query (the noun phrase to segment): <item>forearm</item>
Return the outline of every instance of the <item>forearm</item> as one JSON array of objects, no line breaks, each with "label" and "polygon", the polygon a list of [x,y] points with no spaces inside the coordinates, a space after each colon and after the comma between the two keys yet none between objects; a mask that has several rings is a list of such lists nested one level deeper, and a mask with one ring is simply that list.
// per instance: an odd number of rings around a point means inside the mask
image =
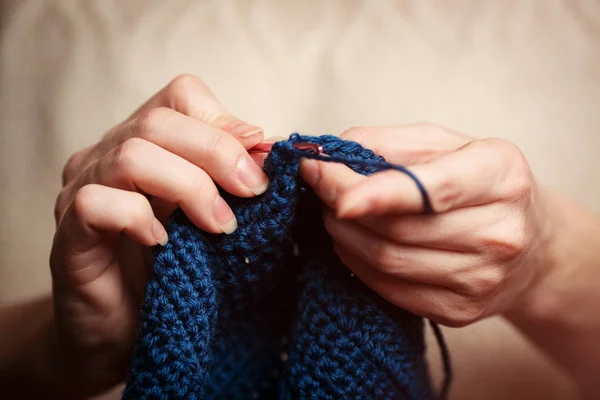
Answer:
[{"label": "forearm", "polygon": [[0,397],[5,398],[73,398],[71,391],[66,387],[59,360],[53,318],[51,297],[47,296],[41,299],[7,307],[0,312]]},{"label": "forearm", "polygon": [[582,209],[568,200],[548,192],[544,197],[546,214],[552,228],[552,232],[537,262],[548,271],[534,286],[523,301],[513,310],[506,315],[509,320],[553,359],[574,378],[581,389],[583,397],[587,399],[600,399],[600,282],[600,218]]}]

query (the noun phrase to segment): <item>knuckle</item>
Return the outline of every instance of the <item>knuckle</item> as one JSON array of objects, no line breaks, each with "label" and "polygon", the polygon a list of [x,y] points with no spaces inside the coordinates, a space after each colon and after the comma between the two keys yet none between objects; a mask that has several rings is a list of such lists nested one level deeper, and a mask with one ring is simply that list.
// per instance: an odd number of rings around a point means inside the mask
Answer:
[{"label": "knuckle", "polygon": [[[210,98],[214,97],[206,84],[198,77],[192,74],[187,73],[176,76],[168,85],[165,90],[170,107],[185,114],[189,114],[192,108],[196,108],[192,103],[194,99],[198,99],[198,95],[202,99]],[[204,108],[211,104],[211,108],[215,106],[212,102],[202,102],[203,105],[201,114],[204,120],[205,113],[210,113],[211,110],[205,110]]]},{"label": "knuckle", "polygon": [[192,87],[197,86],[197,82],[194,82],[197,78],[189,74],[183,74],[174,78],[168,85],[165,90],[168,101],[175,109],[185,108],[185,105],[189,103],[190,99],[190,91]]},{"label": "knuckle", "polygon": [[180,97],[186,98],[190,90],[200,87],[204,89],[205,85],[204,83],[200,78],[193,74],[189,73],[184,73],[179,75],[178,75],[171,81],[167,87],[167,90],[169,94],[175,97]]},{"label": "knuckle", "polygon": [[491,297],[496,291],[501,284],[505,276],[499,268],[490,268],[483,270],[478,270],[477,273],[472,274],[467,285],[465,285],[464,294],[475,300],[483,301]]},{"label": "knuckle", "polygon": [[141,113],[132,126],[134,137],[143,138],[147,139],[154,135],[161,127],[170,113],[170,109],[163,107],[157,107]]},{"label": "knuckle", "polygon": [[495,171],[505,171],[510,163],[511,157],[507,155],[507,149],[511,143],[503,139],[495,138],[485,138],[470,142],[468,146],[476,151],[478,156],[477,160],[481,166],[486,168],[486,170]]},{"label": "knuckle", "polygon": [[475,144],[479,144],[486,147],[493,148],[495,153],[502,152],[505,156],[507,152],[511,151],[514,146],[510,141],[502,138],[494,137],[489,137],[483,138],[472,143]]},{"label": "knuckle", "polygon": [[514,220],[512,226],[511,233],[505,241],[506,245],[506,249],[508,250],[507,254],[510,258],[514,258],[519,256],[526,251],[529,245],[530,240],[529,236],[527,232],[527,224],[524,216]]},{"label": "knuckle", "polygon": [[485,237],[480,239],[482,249],[493,257],[497,261],[505,262],[513,260],[522,255],[527,249],[531,239],[527,232],[526,220],[523,216],[518,218],[513,218],[511,222],[503,222],[493,235]]},{"label": "knuckle", "polygon": [[144,150],[146,142],[145,140],[138,138],[130,138],[114,149],[113,157],[114,167],[121,172],[131,171],[135,166],[140,155]]},{"label": "knuckle", "polygon": [[87,214],[90,210],[94,208],[97,202],[99,193],[97,185],[92,184],[88,184],[78,189],[74,197],[72,205],[75,215],[79,218],[81,218]]},{"label": "knuckle", "polygon": [[502,242],[499,248],[499,259],[502,261],[508,261],[513,260],[519,257],[523,254],[527,247],[525,234],[521,233],[515,233],[511,238]]},{"label": "knuckle", "polygon": [[223,132],[218,130],[214,130],[212,135],[207,136],[205,147],[205,151],[207,155],[220,155],[220,160],[226,153],[232,160],[235,155],[232,151],[224,151],[224,149],[232,149],[233,146],[230,146],[231,142],[230,140],[234,141],[233,137]]},{"label": "knuckle", "polygon": [[480,320],[485,316],[486,309],[480,301],[474,300],[468,297],[461,297],[458,301],[453,303],[445,313],[443,318],[444,324],[455,328],[459,328],[467,326]]},{"label": "knuckle", "polygon": [[507,139],[495,137],[491,137],[489,138],[485,138],[478,141],[493,149],[497,153],[501,153],[505,157],[512,154],[516,153],[520,153],[520,151],[516,145]]},{"label": "knuckle", "polygon": [[214,198],[217,194],[216,188],[212,182],[207,176],[202,173],[198,172],[193,175],[190,180],[189,185],[183,188],[181,193],[179,195],[181,199],[185,198],[185,191],[189,191],[192,196],[201,194],[202,197],[209,198]]},{"label": "knuckle", "polygon": [[460,191],[457,189],[456,184],[452,179],[442,178],[435,186],[431,188],[432,193],[436,193],[430,199],[432,207],[437,213],[442,213],[451,209],[455,204],[459,203],[462,195]]},{"label": "knuckle", "polygon": [[507,195],[508,199],[527,201],[531,198],[533,187],[533,182],[531,174],[528,169],[527,172],[517,174],[511,181]]},{"label": "knuckle", "polygon": [[524,155],[520,151],[515,155],[513,164],[512,162],[513,170],[513,175],[511,178],[509,189],[507,194],[509,199],[522,200],[526,201],[530,199],[532,194],[534,184],[532,174]]},{"label": "knuckle", "polygon": [[510,200],[518,200],[530,198],[533,185],[533,180],[530,168],[526,158],[518,146],[508,140],[499,138],[488,138],[473,142],[486,148],[485,156],[488,162],[493,162],[496,167],[507,172],[506,188],[504,192],[505,197]]},{"label": "knuckle", "polygon": [[403,262],[401,254],[397,252],[394,246],[384,241],[376,241],[370,248],[367,255],[371,264],[373,265],[382,272],[388,274],[392,274],[397,271],[398,265]]},{"label": "knuckle", "polygon": [[491,137],[475,140],[469,143],[468,146],[477,148],[486,159],[490,158],[496,162],[503,161],[501,162],[506,162],[508,153],[510,148],[512,150],[511,142],[507,140],[500,138]]},{"label": "knuckle", "polygon": [[179,204],[185,204],[189,205],[196,204],[200,207],[201,213],[210,213],[212,209],[214,200],[219,194],[217,188],[208,175],[207,175],[199,169],[194,172],[188,174],[186,180],[185,184],[175,187],[165,200],[172,203]]},{"label": "knuckle", "polygon": [[488,238],[483,240],[482,241],[482,247],[486,253],[490,254],[494,260],[502,262],[509,261],[519,256],[522,251],[522,247],[518,240],[511,238],[512,239],[502,238]]}]

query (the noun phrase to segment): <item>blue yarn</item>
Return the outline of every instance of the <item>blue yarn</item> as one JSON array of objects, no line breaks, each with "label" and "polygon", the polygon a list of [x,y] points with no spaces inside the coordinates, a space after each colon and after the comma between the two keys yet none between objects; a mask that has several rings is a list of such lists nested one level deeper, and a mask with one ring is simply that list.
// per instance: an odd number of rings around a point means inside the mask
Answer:
[{"label": "blue yarn", "polygon": [[403,166],[394,164],[380,160],[369,160],[357,159],[353,157],[343,156],[324,156],[320,154],[309,153],[307,154],[305,150],[293,149],[294,153],[300,158],[309,158],[327,162],[342,163],[348,166],[355,165],[361,167],[375,167],[384,170],[390,169],[402,172],[412,179],[420,193],[423,203],[423,213],[430,214],[434,213],[428,193],[421,181],[407,168]]},{"label": "blue yarn", "polygon": [[[140,330],[123,399],[412,399],[434,399],[424,355],[424,325],[422,319],[385,301],[349,272],[332,250],[331,240],[322,224],[319,199],[298,179],[299,158],[320,156],[293,148],[295,142],[321,143],[329,161],[341,160],[356,172],[367,175],[395,167],[359,144],[330,136],[310,137],[293,134],[289,140],[275,143],[265,163],[265,170],[270,180],[269,190],[261,196],[244,200],[221,191],[237,217],[239,228],[231,235],[210,234],[197,229],[179,209],[172,215],[168,224],[169,244],[155,250],[154,273],[148,284],[142,308]],[[425,190],[414,177],[423,194],[425,209],[430,204]]]}]

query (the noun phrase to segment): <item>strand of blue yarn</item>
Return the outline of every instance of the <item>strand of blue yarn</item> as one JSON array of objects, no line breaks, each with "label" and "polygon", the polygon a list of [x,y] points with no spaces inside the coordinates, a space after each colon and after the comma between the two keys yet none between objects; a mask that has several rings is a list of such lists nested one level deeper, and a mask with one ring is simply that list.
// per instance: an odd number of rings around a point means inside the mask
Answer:
[{"label": "strand of blue yarn", "polygon": [[[405,174],[414,182],[421,195],[423,206],[423,211],[426,215],[434,213],[431,203],[430,197],[424,185],[414,173],[404,166],[395,164],[381,160],[367,160],[348,157],[322,155],[307,150],[293,149],[295,156],[299,158],[308,158],[326,162],[339,163],[349,166],[374,167],[383,170],[395,170]],[[452,370],[450,357],[448,347],[441,330],[438,324],[433,321],[428,320],[439,347],[443,364],[444,378],[439,396],[441,400],[447,399],[452,379]],[[297,142],[301,135],[295,133],[289,138]]]}]

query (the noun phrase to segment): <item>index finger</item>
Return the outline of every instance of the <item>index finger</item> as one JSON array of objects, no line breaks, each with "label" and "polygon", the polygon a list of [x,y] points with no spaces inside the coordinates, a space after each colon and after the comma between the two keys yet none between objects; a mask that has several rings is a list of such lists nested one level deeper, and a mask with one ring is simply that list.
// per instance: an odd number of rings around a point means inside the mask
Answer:
[{"label": "index finger", "polygon": [[[454,209],[480,205],[503,199],[508,199],[523,192],[529,185],[529,170],[521,153],[515,150],[515,146],[505,141],[497,139],[486,139],[472,142],[456,151],[431,162],[411,167],[410,171],[417,177],[427,191],[434,212],[443,212]],[[394,170],[378,173],[346,190],[338,201],[338,216],[345,218],[357,218],[363,216],[373,216],[391,213],[400,214],[421,213],[424,209],[423,197],[413,179]]]},{"label": "index finger", "polygon": [[135,111],[127,120],[130,121],[137,118],[153,109],[163,107],[169,108],[231,134],[237,137],[247,149],[260,142],[263,136],[262,128],[249,124],[233,115],[222,105],[207,85],[199,78],[190,74],[185,74],[174,78],[171,82]]},{"label": "index finger", "polygon": [[340,138],[354,141],[382,156],[389,162],[406,166],[422,164],[452,152],[474,139],[463,134],[429,123],[417,123],[405,125],[388,127],[354,127],[341,134]]}]

